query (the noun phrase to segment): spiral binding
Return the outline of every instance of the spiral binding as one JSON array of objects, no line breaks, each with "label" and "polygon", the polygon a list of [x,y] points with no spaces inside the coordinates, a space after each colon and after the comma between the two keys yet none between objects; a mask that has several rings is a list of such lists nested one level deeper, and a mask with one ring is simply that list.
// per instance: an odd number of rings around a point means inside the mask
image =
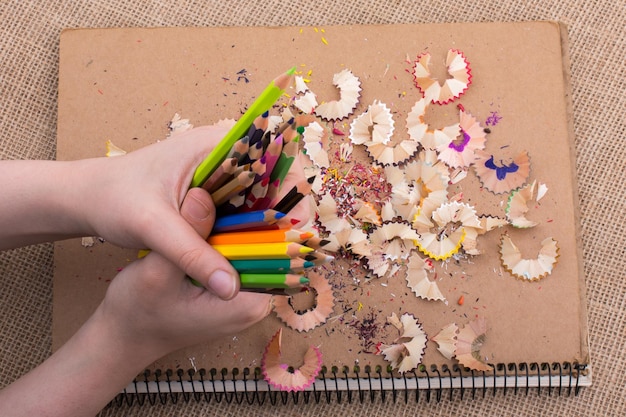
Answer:
[{"label": "spiral binding", "polygon": [[357,365],[351,370],[346,366],[341,369],[322,367],[320,376],[308,390],[296,392],[275,391],[263,380],[260,369],[256,368],[252,371],[248,368],[231,370],[223,369],[176,371],[145,371],[142,378],[136,379],[109,404],[126,407],[196,401],[201,402],[263,404],[269,401],[272,405],[305,402],[330,402],[334,400],[338,403],[344,401],[375,402],[378,397],[383,404],[390,399],[395,404],[402,395],[406,404],[410,401],[441,401],[446,390],[451,401],[456,390],[462,400],[468,391],[474,399],[478,394],[484,398],[490,390],[494,397],[499,390],[505,396],[512,390],[515,395],[524,390],[525,395],[529,395],[531,388],[536,388],[538,396],[547,391],[548,396],[557,395],[577,396],[582,386],[587,386],[586,377],[591,370],[584,364],[566,362],[562,363],[531,363],[490,365],[495,371],[491,374],[461,368],[456,365],[451,368],[445,365],[440,368],[421,366],[417,369],[399,376],[392,374],[388,367],[384,377],[382,368],[365,366],[363,374]]}]

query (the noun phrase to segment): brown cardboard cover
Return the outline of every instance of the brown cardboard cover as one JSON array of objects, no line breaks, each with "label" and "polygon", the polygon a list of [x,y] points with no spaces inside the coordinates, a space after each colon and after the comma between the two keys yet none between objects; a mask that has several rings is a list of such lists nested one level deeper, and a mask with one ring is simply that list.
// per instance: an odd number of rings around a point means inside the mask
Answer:
[{"label": "brown cardboard cover", "polygon": [[[487,151],[496,152],[505,146],[510,155],[527,149],[531,160],[531,177],[547,184],[550,190],[532,215],[541,225],[529,230],[506,229],[528,258],[535,255],[542,239],[551,235],[558,241],[560,257],[553,274],[536,283],[520,282],[501,269],[498,253],[499,230],[478,240],[485,253],[460,264],[439,265],[439,285],[449,304],[415,298],[400,275],[338,290],[333,320],[307,334],[284,328],[283,340],[292,350],[285,360],[297,367],[299,358],[310,344],[320,346],[326,366],[384,365],[383,358],[366,352],[355,327],[372,313],[379,330],[373,341],[391,343],[398,333],[384,325],[387,314],[409,312],[417,316],[430,338],[451,321],[462,326],[476,316],[488,319],[487,340],[481,352],[491,363],[588,362],[587,331],[573,162],[566,42],[562,28],[554,22],[495,23],[325,27],[324,32],[312,27],[257,28],[184,28],[67,30],[61,35],[57,157],[62,160],[104,156],[106,139],[129,151],[165,138],[168,122],[176,112],[198,126],[238,116],[270,80],[293,65],[305,71],[312,70],[310,87],[322,102],[339,96],[332,83],[333,74],[347,67],[362,81],[362,97],[354,115],[336,125],[347,133],[349,122],[376,99],[391,107],[396,123],[396,138],[405,137],[405,116],[420,95],[412,80],[407,61],[426,51],[432,53],[433,73],[441,79],[446,75],[442,64],[449,47],[463,51],[472,67],[473,83],[461,99],[445,106],[431,105],[427,117],[433,127],[453,123],[458,114],[457,103],[483,122],[494,110],[503,117],[488,136]],[[78,239],[55,244],[53,340],[55,350],[72,335],[98,305],[118,269],[134,259],[136,252],[101,243],[89,248],[82,247]],[[164,369],[259,367],[263,348],[282,323],[273,314],[255,327],[212,344],[188,348],[160,360],[153,367]],[[481,188],[473,172],[456,189],[481,213],[503,215],[507,195],[496,196]],[[429,341],[423,361],[425,365],[450,363],[437,352],[435,342]],[[462,307],[456,303],[461,294],[466,299]],[[246,80],[236,74],[245,68]]]}]

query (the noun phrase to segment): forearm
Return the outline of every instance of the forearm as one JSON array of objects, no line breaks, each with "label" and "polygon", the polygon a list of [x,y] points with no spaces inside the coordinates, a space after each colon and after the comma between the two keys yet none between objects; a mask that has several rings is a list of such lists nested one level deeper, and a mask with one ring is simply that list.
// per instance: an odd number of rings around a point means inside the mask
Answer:
[{"label": "forearm", "polygon": [[81,197],[81,189],[87,181],[85,177],[89,175],[95,160],[65,162],[49,161],[12,161],[2,160],[0,164],[0,187],[2,199],[0,206],[0,250],[48,241],[86,235],[90,233],[89,226],[84,220],[82,205],[86,204]]},{"label": "forearm", "polygon": [[117,327],[122,324],[104,319],[99,309],[69,341],[42,364],[0,392],[0,416],[62,416],[66,417],[95,415],[138,374],[150,363],[157,359],[159,355],[149,347],[137,345],[124,341],[124,337]]}]

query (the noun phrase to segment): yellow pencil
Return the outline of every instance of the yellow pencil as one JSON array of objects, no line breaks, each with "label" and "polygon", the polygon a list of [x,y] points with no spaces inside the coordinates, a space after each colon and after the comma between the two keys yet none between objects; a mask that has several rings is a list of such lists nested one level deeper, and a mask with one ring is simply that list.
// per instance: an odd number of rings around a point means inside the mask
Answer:
[{"label": "yellow pencil", "polygon": [[212,247],[229,260],[262,259],[289,259],[312,252],[314,249],[292,242],[277,242],[273,243],[263,243],[257,244],[253,243],[247,244],[235,244],[213,245]]}]

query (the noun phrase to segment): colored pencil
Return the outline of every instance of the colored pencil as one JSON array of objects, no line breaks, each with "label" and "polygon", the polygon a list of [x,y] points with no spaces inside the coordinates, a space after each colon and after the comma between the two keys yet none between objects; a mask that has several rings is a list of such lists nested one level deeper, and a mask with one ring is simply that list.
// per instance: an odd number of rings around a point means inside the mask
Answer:
[{"label": "colored pencil", "polygon": [[257,117],[248,131],[247,135],[250,139],[250,144],[253,145],[258,142],[262,142],[263,137],[268,127],[269,123],[269,111],[266,111],[261,115]]},{"label": "colored pencil", "polygon": [[291,125],[295,122],[295,118],[294,117],[290,117],[287,121],[283,122],[277,129],[276,133],[277,135],[281,134]]},{"label": "colored pencil", "polygon": [[245,230],[248,231],[274,230],[278,230],[287,229],[291,228],[299,224],[302,220],[291,217],[285,215],[277,221],[273,223],[255,227],[246,228]]},{"label": "colored pencil", "polygon": [[272,243],[231,244],[217,245],[212,245],[212,247],[228,260],[275,259],[289,259],[312,252],[314,249],[292,242],[274,242]]},{"label": "colored pencil", "polygon": [[269,182],[269,178],[265,178],[259,182],[257,182],[251,186],[248,192],[243,206],[241,207],[242,211],[255,211],[255,204],[259,199],[263,199],[266,195]]},{"label": "colored pencil", "polygon": [[262,179],[265,174],[267,170],[267,166],[266,161],[267,159],[265,155],[262,155],[260,158],[253,162],[250,168],[250,170],[256,174],[255,177],[253,184],[258,182]]},{"label": "colored pencil", "polygon": [[309,288],[306,286],[296,288],[240,288],[240,291],[246,292],[250,292],[266,294],[275,295],[292,296],[305,291]]},{"label": "colored pencil", "polygon": [[251,260],[231,260],[230,262],[239,273],[291,273],[299,272],[305,269],[315,266],[315,263],[299,258],[292,259],[273,259]]},{"label": "colored pencil", "polygon": [[263,143],[259,141],[259,142],[250,145],[247,153],[243,155],[239,160],[239,164],[242,165],[248,163],[252,163],[259,159],[263,154]]},{"label": "colored pencil", "polygon": [[[279,187],[280,182],[278,179],[270,183],[268,182],[267,186],[265,187],[265,191],[263,195],[258,197],[255,197],[252,206],[249,207],[249,210],[253,211],[260,210],[264,210],[270,208],[272,199],[268,194],[269,190]],[[269,181],[271,178],[266,178],[265,180]]]},{"label": "colored pencil", "polygon": [[262,243],[285,242],[291,242],[300,243],[311,240],[315,237],[312,232],[296,230],[297,229],[276,229],[278,230],[256,231],[251,231],[224,233],[213,234],[206,240],[210,245],[222,244]]},{"label": "colored pencil", "polygon": [[304,286],[309,283],[309,279],[302,275],[294,274],[250,274],[245,273],[240,274],[241,288],[299,288]]},{"label": "colored pencil", "polygon": [[302,258],[306,260],[307,261],[313,262],[316,266],[322,265],[326,263],[330,262],[335,259],[334,258],[333,256],[316,251],[313,251],[302,256]]},{"label": "colored pencil", "polygon": [[327,239],[321,238],[317,236],[315,236],[300,243],[302,243],[309,247],[316,249],[321,249],[325,246],[331,243],[331,241]]},{"label": "colored pencil", "polygon": [[223,162],[214,172],[204,183],[202,187],[210,193],[215,191],[229,180],[232,179],[232,174],[236,171],[238,162],[237,158],[234,157],[230,158],[226,158]]},{"label": "colored pencil", "polygon": [[262,138],[263,148],[266,149],[271,141],[271,140],[273,136],[270,131],[266,131]]},{"label": "colored pencil", "polygon": [[293,141],[295,138],[299,136],[299,133],[297,129],[297,125],[294,120],[293,122],[288,125],[288,126],[282,133],[284,140],[287,143]]},{"label": "colored pencil", "polygon": [[213,233],[218,233],[230,231],[238,231],[272,225],[284,217],[285,217],[285,214],[269,209],[243,213],[236,213],[231,215],[219,217],[216,220],[213,229]]},{"label": "colored pencil", "polygon": [[262,178],[270,177],[282,152],[283,144],[283,138],[279,135],[272,141],[268,145],[264,153],[264,157],[266,158],[266,171]]},{"label": "colored pencil", "polygon": [[250,141],[248,136],[244,136],[244,137],[240,139],[234,144],[232,149],[229,152],[227,158],[233,157],[239,160],[243,158],[247,153],[249,149],[250,144],[249,143]]},{"label": "colored pencil", "polygon": [[287,213],[301,201],[304,197],[310,193],[315,176],[310,177],[310,178],[303,180],[298,183],[291,189],[276,203],[272,202],[273,209],[285,213]]},{"label": "colored pencil", "polygon": [[272,181],[279,178],[281,185],[290,169],[299,151],[299,141],[298,136],[291,141],[287,143],[283,146],[282,152],[272,172],[270,177]]},{"label": "colored pencil", "polygon": [[224,137],[199,166],[197,167],[191,182],[191,187],[197,187],[204,183],[206,180],[224,160],[237,140],[244,136],[249,128],[253,123],[255,118],[271,108],[274,104],[281,96],[286,88],[291,84],[296,68],[295,66],[273,80],[264,90],[237,121],[233,127]]},{"label": "colored pencil", "polygon": [[229,198],[228,201],[220,205],[217,209],[217,216],[224,216],[233,214],[238,213],[245,201],[246,195],[246,190],[244,189],[237,194]]},{"label": "colored pencil", "polygon": [[235,196],[253,183],[255,177],[255,173],[250,171],[244,171],[228,182],[211,194],[211,198],[212,198],[216,207],[226,203],[230,198]]}]

